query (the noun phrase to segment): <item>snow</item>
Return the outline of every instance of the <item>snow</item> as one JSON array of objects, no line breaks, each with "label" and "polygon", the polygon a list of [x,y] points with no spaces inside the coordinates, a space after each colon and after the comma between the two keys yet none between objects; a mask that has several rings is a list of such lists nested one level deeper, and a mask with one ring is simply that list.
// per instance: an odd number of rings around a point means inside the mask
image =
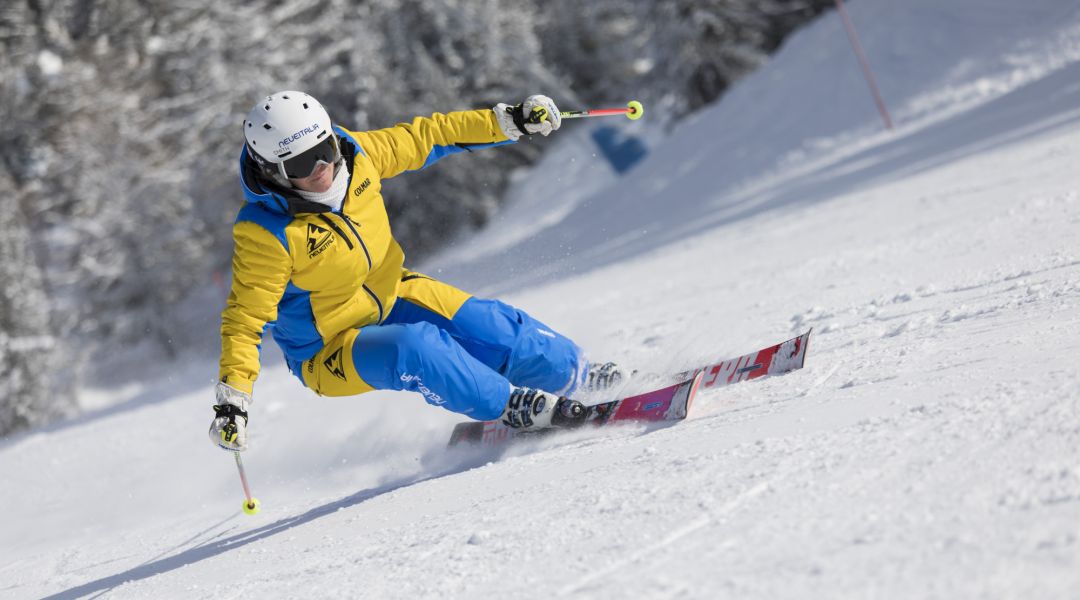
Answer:
[{"label": "snow", "polygon": [[54,53],[48,50],[42,50],[37,57],[37,65],[44,76],[53,76],[57,75],[62,71],[63,65],[63,61],[61,57]]},{"label": "snow", "polygon": [[[0,443],[0,596],[16,598],[425,597],[746,598],[1073,597],[1080,582],[1080,264],[1080,6],[1067,2],[864,0],[849,7],[899,129],[885,134],[834,13],[797,33],[770,62],[716,104],[652,143],[650,158],[619,179],[590,154],[582,123],[568,123],[550,142],[565,144],[517,182],[517,200],[489,233],[463,242],[423,268],[465,288],[506,298],[574,337],[595,356],[650,370],[671,370],[744,353],[815,327],[805,369],[788,375],[702,393],[688,420],[671,427],[626,426],[519,444],[506,451],[443,448],[456,418],[410,394],[378,393],[347,399],[314,399],[273,359],[259,380],[245,465],[263,512],[246,517],[233,460],[205,440],[215,367],[208,357],[183,366],[184,378],[152,380],[137,388],[86,391],[87,415]],[[555,198],[557,217],[545,214],[540,188]]]}]

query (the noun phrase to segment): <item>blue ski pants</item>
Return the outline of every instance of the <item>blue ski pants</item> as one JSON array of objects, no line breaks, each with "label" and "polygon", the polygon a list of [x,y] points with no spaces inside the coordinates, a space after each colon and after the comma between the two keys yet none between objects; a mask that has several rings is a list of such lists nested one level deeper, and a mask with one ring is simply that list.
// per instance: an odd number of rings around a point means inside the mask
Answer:
[{"label": "blue ski pants", "polygon": [[292,372],[319,394],[329,396],[353,395],[374,390],[405,390],[420,393],[428,403],[480,420],[496,419],[503,411],[512,385],[536,388],[569,396],[585,376],[587,366],[581,350],[570,340],[521,310],[499,301],[473,297],[451,286],[422,275],[405,272],[394,307],[381,324],[346,330],[333,338],[317,355],[308,361],[289,361]]}]

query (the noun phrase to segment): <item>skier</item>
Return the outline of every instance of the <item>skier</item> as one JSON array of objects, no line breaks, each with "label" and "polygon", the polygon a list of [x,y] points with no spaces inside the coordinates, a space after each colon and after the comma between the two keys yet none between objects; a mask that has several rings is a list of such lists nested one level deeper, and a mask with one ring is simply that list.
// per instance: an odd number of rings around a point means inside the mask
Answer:
[{"label": "skier", "polygon": [[381,179],[424,168],[446,156],[516,142],[522,135],[547,135],[560,128],[561,114],[550,97],[534,94],[515,106],[499,103],[494,108],[432,115],[384,129],[356,133],[333,124],[323,105],[306,93],[284,90],[255,104],[243,124],[245,143],[240,155],[240,178],[245,200],[234,225],[233,282],[221,326],[222,349],[210,439],[225,450],[241,451],[247,448],[247,426],[263,333],[271,329],[291,371],[306,386],[323,396],[346,396],[380,389],[417,391],[431,404],[480,420],[502,419],[513,428],[542,427],[581,406],[564,398],[578,390],[605,387],[622,375],[613,363],[589,365],[580,348],[564,336],[520,310],[496,300],[478,298],[425,275],[404,268],[404,253],[392,234],[381,191]]}]

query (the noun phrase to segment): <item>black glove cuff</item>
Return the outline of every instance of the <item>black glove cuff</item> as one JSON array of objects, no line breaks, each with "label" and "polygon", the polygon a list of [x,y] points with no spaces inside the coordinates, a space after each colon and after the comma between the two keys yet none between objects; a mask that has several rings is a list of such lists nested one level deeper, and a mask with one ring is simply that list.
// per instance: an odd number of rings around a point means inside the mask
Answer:
[{"label": "black glove cuff", "polygon": [[526,122],[522,103],[515,106],[506,108],[506,112],[511,115],[515,125],[523,135],[531,135],[529,131],[526,130],[525,126]]},{"label": "black glove cuff", "polygon": [[216,417],[226,417],[235,418],[235,416],[239,416],[243,417],[246,424],[248,417],[248,413],[236,406],[231,404],[221,404],[219,405],[214,405],[213,408],[216,414]]}]

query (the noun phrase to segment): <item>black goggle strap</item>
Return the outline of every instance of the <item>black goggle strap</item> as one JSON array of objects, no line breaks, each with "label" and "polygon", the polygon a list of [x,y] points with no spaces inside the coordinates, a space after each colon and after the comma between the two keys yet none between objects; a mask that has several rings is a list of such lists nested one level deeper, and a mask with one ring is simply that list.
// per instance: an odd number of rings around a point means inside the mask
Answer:
[{"label": "black goggle strap", "polygon": [[330,132],[327,138],[315,146],[298,155],[278,163],[279,174],[286,178],[297,179],[304,178],[310,175],[320,161],[333,165],[341,158],[340,151],[336,135]]}]

